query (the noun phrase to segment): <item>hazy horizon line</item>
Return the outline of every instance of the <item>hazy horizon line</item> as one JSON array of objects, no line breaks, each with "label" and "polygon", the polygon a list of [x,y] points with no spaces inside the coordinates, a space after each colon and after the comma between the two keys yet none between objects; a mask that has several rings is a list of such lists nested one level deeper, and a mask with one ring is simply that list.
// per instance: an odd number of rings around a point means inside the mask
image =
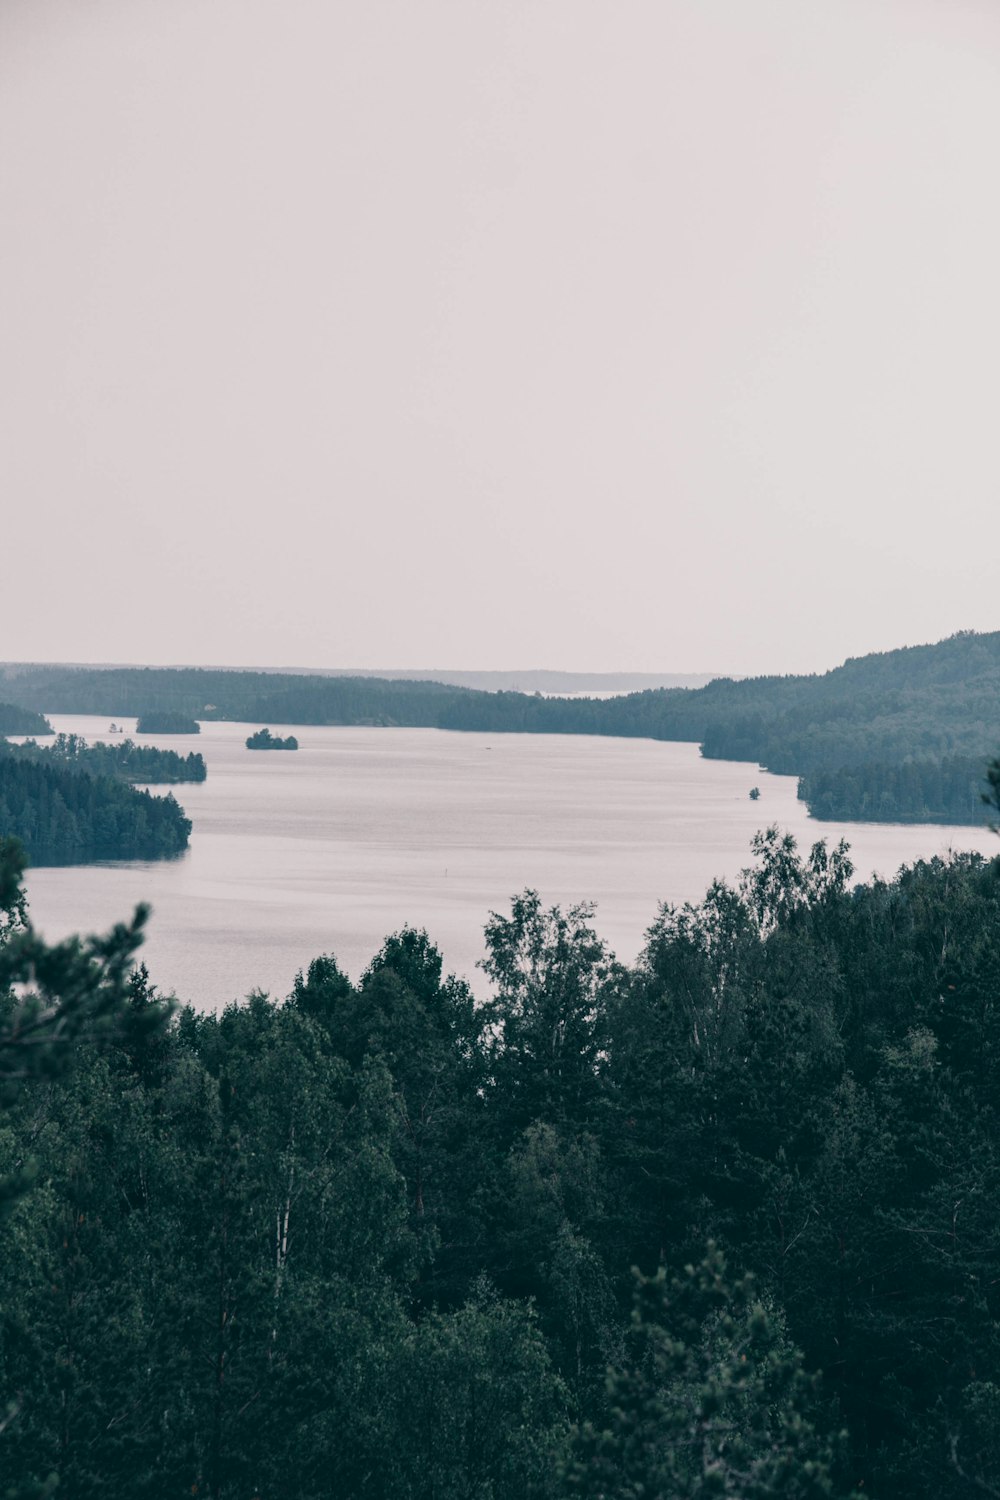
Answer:
[{"label": "hazy horizon line", "polygon": [[307,666],[287,664],[277,665],[182,661],[159,662],[141,661],[92,661],[35,658],[0,661],[0,669],[15,668],[57,667],[87,670],[192,670],[304,675],[402,677],[418,677],[429,673],[468,676],[555,675],[569,677],[602,678],[620,677],[653,678],[665,677],[714,679],[723,676],[748,675],[731,673],[688,670],[606,669],[586,670],[556,667],[491,668],[483,667],[443,667]]},{"label": "hazy horizon line", "polygon": [[0,661],[0,671],[37,668],[64,668],[72,670],[149,670],[154,671],[189,670],[336,677],[369,677],[397,680],[446,681],[470,678],[510,679],[517,678],[559,678],[598,683],[616,681],[694,683],[706,684],[720,679],[743,680],[754,678],[820,676],[857,659],[938,645],[958,637],[1000,634],[997,630],[960,629],[931,640],[911,641],[843,656],[831,665],[817,665],[806,671],[790,671],[773,668],[746,672],[616,668],[587,670],[542,666],[513,668],[420,666],[410,667],[269,665],[181,661],[160,662],[140,661],[89,661],[41,658]]}]

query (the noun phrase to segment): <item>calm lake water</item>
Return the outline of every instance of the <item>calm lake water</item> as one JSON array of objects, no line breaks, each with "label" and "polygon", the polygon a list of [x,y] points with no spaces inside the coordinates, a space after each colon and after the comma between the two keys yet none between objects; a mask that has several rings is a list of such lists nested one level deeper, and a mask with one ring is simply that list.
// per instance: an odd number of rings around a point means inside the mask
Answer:
[{"label": "calm lake water", "polygon": [[[101,931],[145,899],[154,907],[143,956],[160,988],[204,1008],[216,1008],[258,987],[283,996],[312,957],[330,951],[356,979],[388,934],[407,924],[425,927],[444,954],[446,967],[484,987],[475,965],[482,954],[482,928],[491,910],[506,910],[511,895],[529,885],[548,903],[597,902],[596,927],[623,960],[634,960],[661,902],[697,901],[715,876],[734,878],[747,862],[755,830],[776,822],[807,846],[819,838],[848,838],[859,877],[894,874],[900,864],[954,849],[1000,850],[1000,841],[984,829],[818,823],[807,818],[793,778],[771,776],[746,763],[703,761],[695,745],[590,737],[453,733],[433,730],[270,726],[300,738],[298,753],[248,752],[243,741],[256,724],[206,723],[198,736],[150,736],[137,738],[206,757],[208,780],[175,789],[194,825],[189,852],[178,861],[121,863],[33,871],[27,885],[33,920],[50,941],[75,931]],[[108,719],[51,714],[55,729],[107,739]]]}]

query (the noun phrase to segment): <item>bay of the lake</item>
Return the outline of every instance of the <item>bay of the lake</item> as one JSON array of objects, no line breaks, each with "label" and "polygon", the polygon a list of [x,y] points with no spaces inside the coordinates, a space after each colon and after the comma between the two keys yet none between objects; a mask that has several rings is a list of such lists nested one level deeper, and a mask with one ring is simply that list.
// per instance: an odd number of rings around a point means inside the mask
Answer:
[{"label": "bay of the lake", "polygon": [[[773,776],[746,763],[703,760],[695,744],[580,736],[510,735],[357,727],[270,726],[276,733],[297,735],[299,752],[251,752],[243,744],[254,725],[206,722],[198,736],[135,736],[142,742],[204,754],[207,782],[174,789],[194,824],[189,852],[176,861],[111,863],[30,871],[27,884],[32,919],[48,939],[105,929],[144,900],[154,909],[142,955],[160,989],[203,1008],[217,1008],[257,987],[284,996],[298,970],[320,953],[331,953],[357,979],[387,935],[407,924],[425,928],[442,951],[446,967],[484,988],[476,963],[483,953],[482,929],[491,910],[508,910],[511,895],[528,886],[538,890],[546,904],[597,903],[596,928],[623,960],[633,961],[662,902],[698,901],[715,876],[733,880],[748,862],[754,831],[775,822],[806,846],[820,838],[849,840],[858,878],[893,875],[901,864],[953,850],[1000,852],[1000,843],[988,830],[965,827],[819,823],[796,800],[796,778]],[[108,739],[107,718],[50,714],[55,729]]]}]

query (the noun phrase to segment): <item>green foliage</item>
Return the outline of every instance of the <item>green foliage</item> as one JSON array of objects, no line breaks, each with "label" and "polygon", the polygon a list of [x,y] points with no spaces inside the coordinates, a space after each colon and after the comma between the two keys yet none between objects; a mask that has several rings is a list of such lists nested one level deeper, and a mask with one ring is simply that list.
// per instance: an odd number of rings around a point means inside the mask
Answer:
[{"label": "green foliage", "polygon": [[564,913],[559,909],[544,910],[537,892],[527,889],[513,899],[510,917],[492,913],[485,930],[487,956],[482,965],[495,987],[495,995],[483,1011],[497,1041],[492,1066],[505,1109],[520,1127],[538,1118],[586,1120],[600,1092],[600,1061],[606,1041],[608,1011],[624,975],[591,925],[594,907],[583,903]]},{"label": "green foliage", "polygon": [[405,1186],[410,1228],[425,1249],[437,1251],[423,1271],[416,1295],[422,1300],[460,1301],[480,1266],[468,1263],[467,1241],[471,1198],[477,1188],[484,1119],[482,1092],[486,1078],[483,1019],[466,984],[442,975],[441,955],[422,931],[407,928],[387,939],[355,990],[330,957],[316,960],[296,982],[289,1004],[317,1021],[326,1045],[356,1073],[375,1064],[386,1071],[397,1129],[392,1151]]},{"label": "green foliage", "polygon": [[[72,939],[52,947],[33,931],[21,883],[26,858],[18,839],[0,837],[0,1108],[17,1102],[27,1084],[64,1076],[74,1065],[80,1040],[85,1036],[91,1045],[129,1042],[136,1044],[164,1024],[168,1008],[150,999],[141,1007],[133,1003],[132,962],[149,912],[140,906],[129,924],[119,924],[105,938]],[[38,1163],[29,1152],[14,1154],[6,1172],[0,1171],[0,1217],[34,1181]]]},{"label": "green foliage", "polygon": [[64,1494],[418,1500],[683,1500],[709,1496],[950,1500],[999,1491],[1000,1290],[995,1225],[1000,1178],[1000,862],[969,856],[919,863],[890,881],[852,887],[848,852],[819,843],[806,852],[773,828],[755,840],[753,865],[736,884],[715,883],[700,904],[662,910],[634,967],[617,965],[594,929],[590,908],[548,909],[528,890],[487,925],[488,1000],[448,975],[428,934],[408,927],[389,937],[357,984],[328,956],[314,960],[284,1003],[259,994],[210,1016],[179,1009],[168,1026],[146,970],[132,966],[139,927],[46,949],[26,920],[15,844],[0,847],[0,1062],[4,1076],[0,1174],[7,1183],[0,1250],[0,1473],[20,1500],[56,1475]]},{"label": "green foliage", "polygon": [[[170,1010],[147,991],[140,996],[132,961],[147,913],[140,907],[131,924],[117,926],[106,938],[70,941],[50,948],[32,931],[21,886],[25,853],[16,839],[0,838],[0,1261],[7,1269],[0,1285],[0,1470],[5,1500],[40,1500],[53,1494],[60,1480],[56,1467],[31,1439],[32,1415],[20,1372],[26,1358],[31,1381],[42,1375],[48,1389],[66,1393],[67,1379],[51,1367],[43,1369],[37,1355],[54,1306],[71,1307],[77,1324],[87,1312],[71,1290],[53,1283],[42,1245],[60,1214],[58,1201],[42,1179],[40,1158],[45,1140],[36,1104],[54,1084],[65,1085],[71,1071],[81,1072],[81,1053],[119,1047],[143,1051],[163,1028]],[[64,1246],[69,1249],[83,1223],[82,1215],[64,1222]],[[113,1350],[115,1323],[100,1330]],[[32,1121],[31,1131],[16,1128],[22,1119]]]},{"label": "green foliage", "polygon": [[566,1471],[571,1493],[597,1500],[640,1500],[649,1495],[671,1500],[706,1500],[719,1495],[745,1500],[770,1500],[774,1497],[826,1500],[834,1493],[832,1449],[817,1433],[814,1422],[817,1400],[815,1384],[804,1375],[801,1356],[790,1344],[780,1314],[758,1296],[751,1277],[728,1281],[723,1256],[711,1245],[706,1260],[677,1277],[637,1277],[630,1362],[609,1372],[607,1425],[586,1424],[577,1436],[573,1458]]},{"label": "green foliage", "polygon": [[485,1279],[479,1280],[466,1304],[449,1315],[431,1314],[414,1327],[400,1352],[392,1383],[396,1404],[391,1470],[382,1490],[397,1500],[511,1500],[554,1495],[557,1459],[566,1444],[565,1397],[559,1382],[553,1378],[544,1341],[529,1306],[500,1298]]}]

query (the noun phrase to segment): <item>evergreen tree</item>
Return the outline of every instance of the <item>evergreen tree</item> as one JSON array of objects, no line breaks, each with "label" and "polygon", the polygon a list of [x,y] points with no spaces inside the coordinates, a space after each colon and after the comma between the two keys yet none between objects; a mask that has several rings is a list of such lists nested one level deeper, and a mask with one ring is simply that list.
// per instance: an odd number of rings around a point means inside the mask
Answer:
[{"label": "evergreen tree", "polygon": [[589,1424],[579,1431],[566,1473],[568,1492],[594,1500],[701,1500],[723,1495],[749,1500],[796,1497],[800,1500],[828,1500],[834,1493],[834,1450],[816,1429],[816,1386],[804,1373],[801,1357],[788,1340],[780,1313],[757,1295],[751,1278],[729,1281],[723,1256],[711,1245],[704,1261],[677,1277],[637,1277],[633,1322],[632,1359],[608,1374],[608,1414],[602,1427]]}]

